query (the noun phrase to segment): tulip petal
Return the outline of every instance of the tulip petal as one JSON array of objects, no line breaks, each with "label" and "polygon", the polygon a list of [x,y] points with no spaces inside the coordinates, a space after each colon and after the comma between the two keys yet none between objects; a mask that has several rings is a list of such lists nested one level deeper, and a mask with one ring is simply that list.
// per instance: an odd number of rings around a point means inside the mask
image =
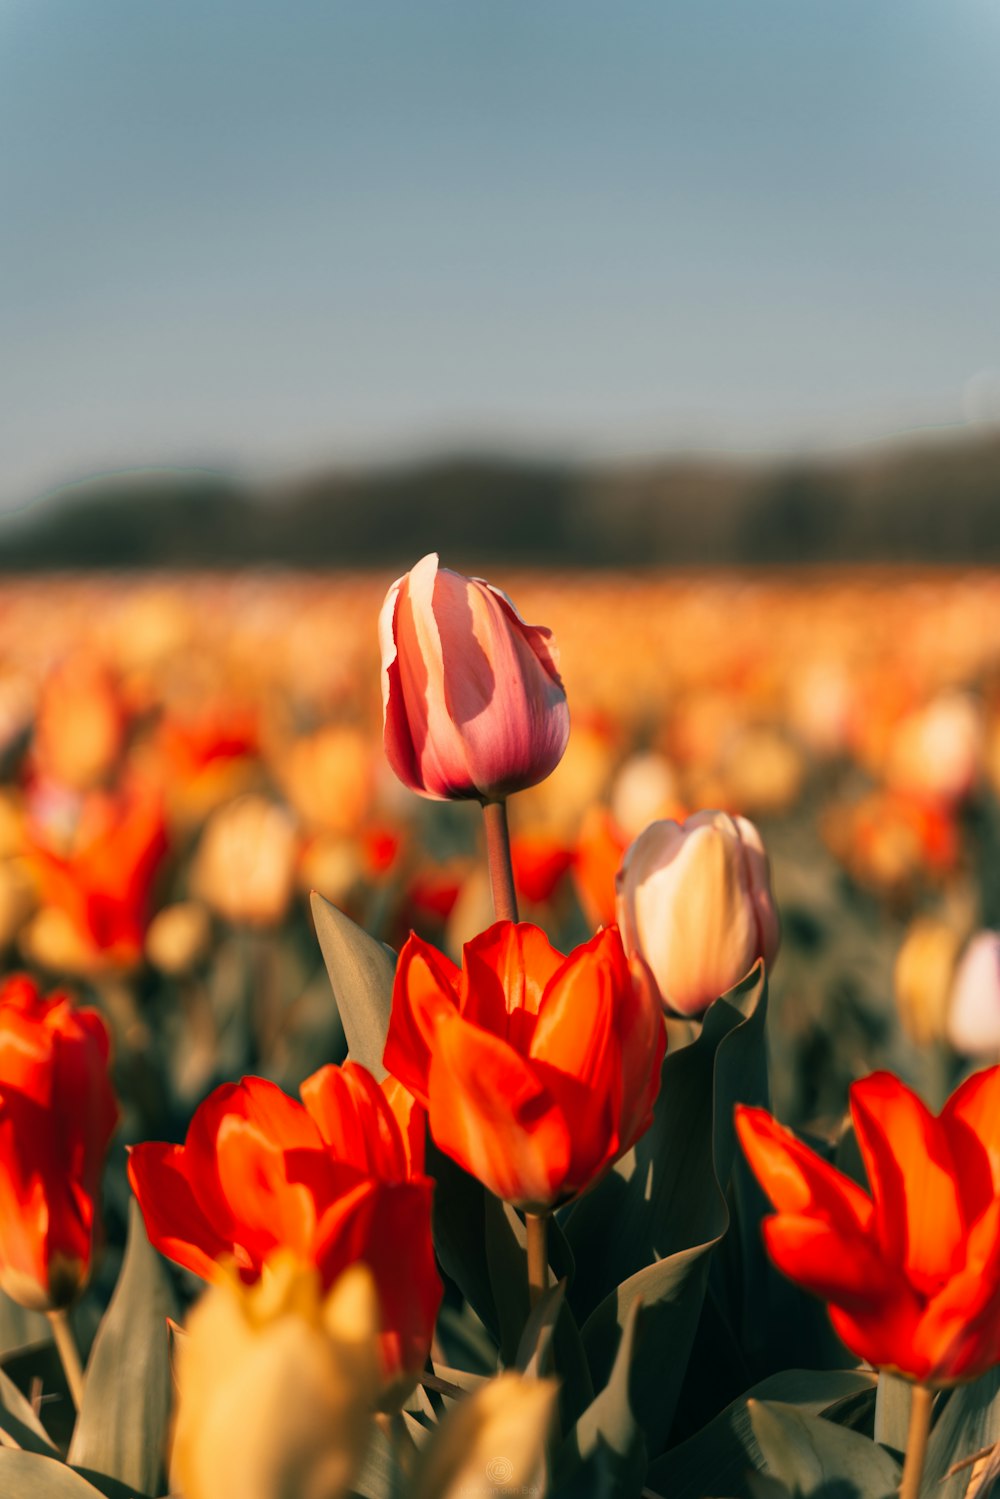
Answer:
[{"label": "tulip petal", "polygon": [[956,1168],[945,1126],[904,1083],[890,1073],[875,1073],[851,1086],[851,1111],[875,1206],[876,1226],[882,1250],[894,1264],[904,1265],[914,1284],[934,1291],[940,1278],[956,1271],[964,1261],[965,1221]]},{"label": "tulip petal", "polygon": [[566,1120],[533,1068],[505,1042],[457,1017],[439,1025],[430,1075],[429,1120],[435,1143],[499,1197],[531,1210],[545,1210],[561,1197],[573,1149]]},{"label": "tulip petal", "polygon": [[500,921],[466,943],[463,952],[463,971],[459,981],[460,1011],[467,1020],[509,1040],[516,1050],[526,1053],[545,987],[566,961],[565,956],[551,946],[545,933],[532,924]]},{"label": "tulip petal", "polygon": [[620,995],[631,994],[631,980],[617,928],[606,928],[570,955],[546,987],[529,1052],[534,1069],[556,1100],[569,1127],[572,1147],[569,1181],[577,1190],[587,1186],[621,1151],[618,1127],[622,1104],[622,1067],[618,1007]]},{"label": "tulip petal", "polygon": [[928,1377],[950,1380],[975,1377],[994,1365],[1000,1357],[1000,1199],[995,1199],[970,1233],[966,1268],[946,1281],[937,1295],[932,1298],[921,1320],[917,1335],[917,1343],[929,1370]]},{"label": "tulip petal", "polygon": [[401,1133],[407,1162],[406,1175],[411,1178],[424,1174],[427,1127],[427,1117],[425,1109],[399,1080],[390,1075],[383,1079],[381,1085]]},{"label": "tulip petal", "polygon": [[736,1129],[742,1148],[759,1183],[779,1213],[814,1217],[826,1222],[845,1239],[853,1241],[865,1233],[873,1220],[873,1204],[860,1187],[844,1174],[823,1160],[763,1109],[739,1105],[736,1111]]},{"label": "tulip petal", "polygon": [[427,1107],[432,1047],[440,1024],[456,1014],[458,1001],[456,991],[460,972],[450,959],[412,932],[400,953],[395,976],[390,1020],[383,1060],[386,1069],[400,1081],[420,1103]]},{"label": "tulip petal", "polygon": [[846,1237],[827,1222],[817,1218],[779,1213],[763,1221],[763,1232],[768,1251],[777,1268],[802,1288],[853,1313],[881,1308],[890,1297],[905,1294],[905,1282],[887,1266],[874,1249],[859,1236]]},{"label": "tulip petal", "polygon": [[630,964],[631,1000],[624,999],[617,1029],[622,1037],[622,1098],[620,1132],[622,1151],[629,1149],[652,1123],[654,1106],[660,1090],[662,1069],[667,1043],[667,1033],[657,986],[648,966],[637,954]]},{"label": "tulip petal", "polygon": [[407,1174],[407,1153],[401,1131],[386,1094],[367,1069],[354,1062],[345,1062],[342,1066],[326,1065],[300,1084],[300,1091],[305,1107],[337,1159],[384,1180],[405,1181]]},{"label": "tulip petal", "polygon": [[968,1222],[975,1219],[992,1198],[1000,1194],[1000,1066],[992,1066],[969,1076],[950,1097],[941,1114],[941,1119],[950,1141],[953,1156],[962,1186]]},{"label": "tulip petal", "polygon": [[460,729],[467,763],[480,794],[497,798],[516,788],[542,779],[559,763],[568,740],[569,718],[564,691],[547,650],[543,661],[535,648],[537,632],[527,627],[505,599],[488,586],[442,569],[435,582],[434,609],[440,637],[444,688],[449,716]]},{"label": "tulip petal", "polygon": [[233,1244],[204,1212],[194,1192],[188,1174],[190,1164],[183,1146],[156,1142],[144,1142],[131,1147],[128,1160],[129,1181],[141,1208],[150,1243],[163,1255],[209,1282],[219,1275],[219,1262],[233,1254]]}]

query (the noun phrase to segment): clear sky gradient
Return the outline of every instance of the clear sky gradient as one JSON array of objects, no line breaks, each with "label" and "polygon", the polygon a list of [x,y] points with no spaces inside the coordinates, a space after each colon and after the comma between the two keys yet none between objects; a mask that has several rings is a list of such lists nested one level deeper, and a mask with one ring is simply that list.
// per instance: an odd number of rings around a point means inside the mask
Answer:
[{"label": "clear sky gradient", "polygon": [[610,455],[690,446],[758,449],[836,443],[997,414],[1000,404],[1000,10],[993,0],[107,0],[0,0],[0,502],[17,505],[50,486],[112,466],[192,462],[257,474],[456,445]]}]

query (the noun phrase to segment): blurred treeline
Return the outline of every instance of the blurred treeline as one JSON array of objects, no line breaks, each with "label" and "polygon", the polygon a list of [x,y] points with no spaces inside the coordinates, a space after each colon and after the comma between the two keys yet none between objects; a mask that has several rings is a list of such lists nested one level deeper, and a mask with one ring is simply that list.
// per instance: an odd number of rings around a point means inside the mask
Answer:
[{"label": "blurred treeline", "polygon": [[96,479],[49,497],[0,521],[0,570],[105,567],[275,565],[321,567],[409,564],[416,555],[443,546],[465,564],[504,562],[592,566],[894,561],[971,563],[1000,561],[1000,434],[961,439],[925,438],[908,446],[875,449],[843,456],[773,462],[697,457],[595,466],[459,456],[368,469],[333,470],[270,486],[252,485],[202,471],[144,471]]}]

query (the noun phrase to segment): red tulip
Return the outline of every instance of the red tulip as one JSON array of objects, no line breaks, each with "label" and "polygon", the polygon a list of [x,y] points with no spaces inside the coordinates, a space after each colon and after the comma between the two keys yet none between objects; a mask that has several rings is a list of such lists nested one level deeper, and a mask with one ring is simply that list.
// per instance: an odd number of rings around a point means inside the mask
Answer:
[{"label": "red tulip", "polygon": [[506,595],[487,583],[439,567],[436,554],[429,554],[389,589],[380,617],[385,753],[395,773],[407,787],[430,798],[496,800],[545,779],[560,761],[569,735],[569,714],[550,630],[525,624]]},{"label": "red tulip", "polygon": [[833,1325],[847,1348],[876,1367],[897,1371],[923,1384],[940,1385],[975,1378],[1000,1361],[1000,1066],[967,1078],[936,1117],[892,1074],[878,1073],[852,1085],[850,1110],[871,1188],[870,1195],[807,1148],[763,1110],[740,1107],[736,1124],[746,1157],[777,1212],[764,1223],[765,1240],[773,1262],[788,1278],[827,1301]]},{"label": "red tulip", "polygon": [[399,956],[384,1064],[429,1111],[430,1128],[437,1145],[496,1194],[531,1212],[546,1211],[587,1189],[648,1127],[659,1085],[665,1033],[655,988],[641,964],[630,971],[617,929],[608,928],[566,957],[552,948],[543,932],[530,924],[500,921],[465,946],[462,968],[413,934]]},{"label": "red tulip", "polygon": [[387,1381],[417,1371],[426,1359],[441,1295],[430,1232],[432,1182],[422,1174],[422,1119],[413,1121],[413,1103],[395,1087],[383,1090],[362,1066],[324,1067],[301,1085],[304,1107],[268,1081],[253,1077],[217,1088],[195,1111],[184,1145],[147,1142],[132,1148],[128,1171],[152,1243],[169,1258],[207,1280],[219,1279],[220,1264],[233,1261],[245,1282],[257,1281],[270,1252],[284,1247],[318,1268],[326,1290],[351,1263],[365,1261],[376,1279],[382,1311],[381,1355]]},{"label": "red tulip", "polygon": [[80,968],[134,963],[141,957],[154,883],[168,849],[161,797],[154,787],[138,782],[116,795],[92,792],[83,801],[68,843],[62,843],[40,824],[29,828],[29,860],[37,875],[44,906],[62,913],[72,934]]},{"label": "red tulip", "polygon": [[30,978],[17,975],[0,986],[0,1287],[15,1300],[31,1308],[47,1310],[68,1305],[89,1278],[96,1224],[96,1207],[106,1150],[119,1116],[108,1073],[109,1039],[103,1020],[94,1009],[75,1009],[63,993],[43,998]]}]

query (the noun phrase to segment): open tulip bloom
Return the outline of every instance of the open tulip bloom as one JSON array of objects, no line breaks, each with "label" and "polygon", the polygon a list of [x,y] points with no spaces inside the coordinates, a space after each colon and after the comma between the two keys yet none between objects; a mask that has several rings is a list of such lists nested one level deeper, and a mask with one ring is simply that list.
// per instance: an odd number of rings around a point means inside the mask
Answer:
[{"label": "open tulip bloom", "polygon": [[777,1212],[763,1224],[770,1258],[789,1279],[827,1301],[834,1328],[849,1349],[875,1367],[896,1371],[924,1385],[939,1386],[975,1378],[1000,1361],[1000,1066],[968,1077],[937,1117],[896,1077],[882,1071],[852,1085],[850,1110],[871,1189],[871,1195],[811,1151],[762,1109],[740,1107],[736,1124],[747,1159]]},{"label": "open tulip bloom", "polygon": [[272,1083],[253,1076],[218,1088],[197,1109],[183,1146],[148,1141],[132,1148],[128,1171],[152,1244],[170,1259],[212,1282],[232,1264],[247,1283],[256,1282],[270,1253],[284,1248],[318,1269],[324,1289],[354,1262],[367,1263],[375,1278],[382,1311],[381,1359],[387,1380],[419,1369],[427,1356],[442,1290],[435,1264],[429,1224],[433,1183],[423,1173],[423,1119],[395,1083],[382,1088],[362,1066],[350,1063],[324,1067],[301,1085],[304,1108]]},{"label": "open tulip bloom", "polygon": [[119,1116],[109,1076],[109,1035],[100,1014],[90,1009],[75,1009],[66,994],[42,997],[32,979],[16,975],[0,986],[0,1288],[25,1306],[47,1311],[69,1305],[88,1279],[98,1216],[99,1193],[106,1152]]},{"label": "open tulip bloom", "polygon": [[399,956],[384,1064],[428,1110],[430,1128],[437,1145],[497,1196],[533,1214],[545,1213],[587,1189],[649,1127],[660,1081],[666,1034],[655,987],[641,962],[630,969],[617,928],[607,928],[566,956],[552,948],[543,932],[531,924],[500,921],[465,946],[462,967],[413,934]]}]

